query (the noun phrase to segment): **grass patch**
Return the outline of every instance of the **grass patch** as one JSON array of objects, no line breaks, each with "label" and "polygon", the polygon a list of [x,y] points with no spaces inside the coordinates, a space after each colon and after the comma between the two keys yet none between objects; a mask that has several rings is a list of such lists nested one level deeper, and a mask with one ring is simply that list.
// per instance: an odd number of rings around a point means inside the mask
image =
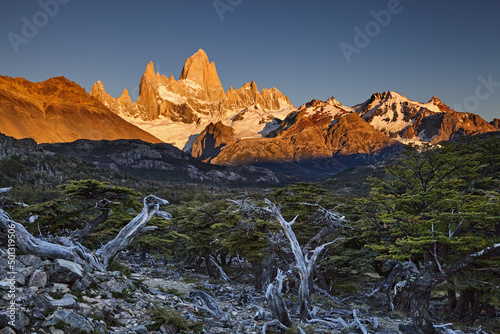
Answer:
[{"label": "grass patch", "polygon": [[129,267],[119,262],[119,261],[115,259],[114,258],[108,266],[107,270],[110,271],[117,271],[121,272],[124,276],[129,277],[131,273],[131,271]]},{"label": "grass patch", "polygon": [[201,322],[194,322],[189,320],[182,317],[180,313],[172,309],[160,308],[152,312],[151,316],[152,324],[146,326],[149,331],[159,331],[162,325],[173,325],[177,332],[185,333],[185,331],[192,331],[195,333],[203,333],[203,326]]}]

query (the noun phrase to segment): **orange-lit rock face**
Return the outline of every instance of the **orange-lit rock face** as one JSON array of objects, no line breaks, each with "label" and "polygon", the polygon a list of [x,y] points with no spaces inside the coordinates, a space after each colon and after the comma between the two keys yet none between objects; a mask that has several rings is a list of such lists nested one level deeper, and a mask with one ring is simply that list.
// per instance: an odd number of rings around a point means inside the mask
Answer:
[{"label": "orange-lit rock face", "polygon": [[87,94],[83,88],[63,77],[52,78],[46,81],[38,83],[33,83],[21,78],[13,78],[0,76],[0,132],[15,138],[32,138],[39,143],[66,142],[82,139],[91,139],[95,140],[104,139],[140,139],[151,142],[161,142],[157,138],[118,117],[101,103]]}]

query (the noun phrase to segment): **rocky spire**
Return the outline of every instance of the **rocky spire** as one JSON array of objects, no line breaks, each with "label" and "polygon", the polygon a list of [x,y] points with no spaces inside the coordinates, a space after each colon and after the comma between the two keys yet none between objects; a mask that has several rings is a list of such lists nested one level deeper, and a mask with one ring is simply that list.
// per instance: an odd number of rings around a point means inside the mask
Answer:
[{"label": "rocky spire", "polygon": [[199,49],[193,56],[189,57],[186,61],[180,77],[181,80],[188,79],[200,85],[207,95],[207,100],[212,101],[224,100],[225,94],[216,70],[215,64],[214,62],[210,63],[208,58],[204,50]]},{"label": "rocky spire", "polygon": [[152,61],[150,61],[147,66],[145,71],[144,76],[145,77],[150,80],[155,78],[155,74],[154,65]]}]

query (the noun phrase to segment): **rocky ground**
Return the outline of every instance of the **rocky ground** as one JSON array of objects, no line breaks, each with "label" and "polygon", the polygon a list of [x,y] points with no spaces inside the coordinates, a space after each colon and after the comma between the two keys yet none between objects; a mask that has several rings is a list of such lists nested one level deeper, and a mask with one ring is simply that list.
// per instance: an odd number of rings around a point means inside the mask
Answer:
[{"label": "rocky ground", "polygon": [[[53,334],[72,333],[170,333],[261,333],[264,323],[273,320],[270,312],[267,308],[264,293],[256,291],[242,279],[238,282],[214,281],[203,275],[153,261],[137,263],[132,256],[120,259],[122,265],[115,262],[107,273],[89,272],[75,263],[63,260],[50,261],[31,255],[17,255],[13,271],[9,268],[7,253],[2,252],[0,260],[0,288],[2,292],[0,319],[0,334],[15,333],[49,333]],[[399,326],[409,320],[395,312],[379,311],[384,308],[377,300],[372,306],[366,304],[365,291],[357,292],[333,297],[324,293],[314,296],[315,313],[318,320],[310,323],[300,323],[297,318],[292,318],[295,327],[290,328],[286,333],[400,333]],[[291,290],[283,293],[289,305],[290,313],[294,314],[293,301],[297,299]],[[450,324],[439,329],[446,333],[464,333],[458,330],[453,331]],[[11,317],[10,306],[13,299],[16,305],[15,316]],[[10,295],[14,286],[15,299]],[[470,333],[486,333],[479,330]],[[269,326],[270,331],[277,329]],[[373,287],[366,287],[367,291]]]}]

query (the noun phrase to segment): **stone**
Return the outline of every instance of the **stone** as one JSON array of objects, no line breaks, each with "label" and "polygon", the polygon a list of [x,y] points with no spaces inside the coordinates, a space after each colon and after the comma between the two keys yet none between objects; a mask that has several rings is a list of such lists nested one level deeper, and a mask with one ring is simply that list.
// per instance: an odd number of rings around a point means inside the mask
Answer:
[{"label": "stone", "polygon": [[26,277],[23,273],[19,272],[16,272],[15,275],[15,280],[18,285],[23,286],[25,285],[26,281]]},{"label": "stone", "polygon": [[47,316],[54,308],[50,302],[43,296],[38,294],[34,294],[29,300],[28,302],[28,306],[35,308],[33,309],[37,309],[45,316]]},{"label": "stone", "polygon": [[65,334],[63,330],[59,329],[54,328],[56,327],[51,326],[49,329],[51,334]]},{"label": "stone", "polygon": [[8,277],[1,280],[0,281],[0,289],[3,290],[10,290],[10,288],[13,284],[15,287],[16,283],[15,280],[16,279],[12,280]]},{"label": "stone", "polygon": [[36,269],[43,269],[43,264],[42,260],[38,257],[34,255],[30,254],[26,254],[28,255],[19,255],[17,258],[18,260],[28,267],[33,267]]},{"label": "stone", "polygon": [[91,285],[94,280],[93,276],[90,273],[86,272],[85,272],[82,278],[79,279],[74,282],[71,287],[71,290],[76,291],[81,291],[85,290]]},{"label": "stone", "polygon": [[30,266],[19,270],[20,274],[21,273],[27,278],[32,276],[36,269],[32,266]]},{"label": "stone", "polygon": [[75,300],[75,296],[74,296],[70,294],[65,294],[61,299],[50,301],[51,306],[54,307],[71,308],[75,308],[77,307],[77,303]]},{"label": "stone", "polygon": [[140,325],[138,326],[133,327],[130,329],[136,333],[141,334],[148,334],[149,332],[147,328],[143,325]]},{"label": "stone", "polygon": [[88,320],[72,311],[64,310],[56,310],[49,320],[44,323],[45,327],[64,324],[63,330],[65,328],[67,332],[76,334],[88,332],[89,333],[95,329]]},{"label": "stone", "polygon": [[62,283],[54,283],[51,290],[54,292],[59,292],[66,293],[70,291],[69,286],[68,284]]},{"label": "stone", "polygon": [[[12,320],[12,315],[9,310],[4,310],[0,311],[0,328],[4,328],[10,326],[17,333],[24,333],[24,327],[28,325],[30,321],[30,319],[21,311],[17,309],[15,312],[15,317],[14,315]],[[14,325],[13,326],[8,323],[12,321],[14,321]]]},{"label": "stone", "polygon": [[122,292],[129,287],[128,286],[128,285],[122,282],[120,282],[113,278],[107,281],[103,282],[98,285],[99,288],[106,291],[118,292]]},{"label": "stone", "polygon": [[49,277],[52,282],[63,283],[72,283],[79,279],[83,277],[83,270],[82,266],[74,262],[69,261],[61,259],[58,259],[54,261],[49,269]]},{"label": "stone", "polygon": [[29,287],[36,286],[34,287],[42,288],[46,286],[47,282],[47,273],[43,271],[37,270],[31,275],[31,276],[28,282],[28,287]]},{"label": "stone", "polygon": [[0,334],[16,334],[16,333],[11,327],[7,326],[8,327],[5,327],[0,330]]},{"label": "stone", "polygon": [[47,317],[42,313],[40,309],[36,308],[32,308],[34,309],[31,309],[30,316],[32,319],[43,320]]}]

